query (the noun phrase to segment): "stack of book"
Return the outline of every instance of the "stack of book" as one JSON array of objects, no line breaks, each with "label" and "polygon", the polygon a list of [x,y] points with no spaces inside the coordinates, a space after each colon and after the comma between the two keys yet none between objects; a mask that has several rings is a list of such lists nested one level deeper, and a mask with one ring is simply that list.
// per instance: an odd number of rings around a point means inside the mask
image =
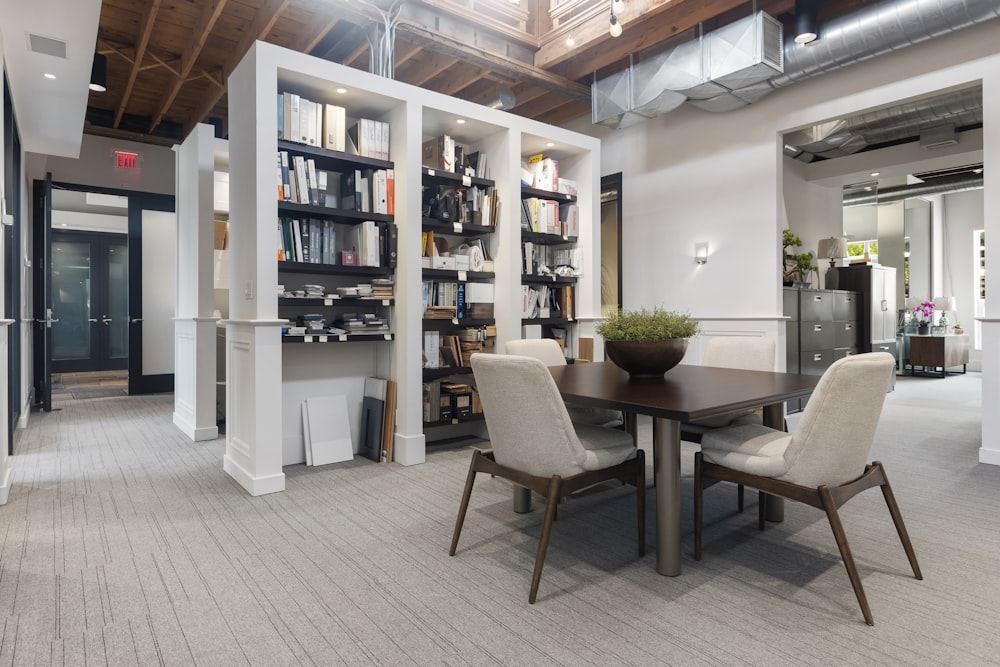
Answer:
[{"label": "stack of book", "polygon": [[456,317],[456,306],[429,306],[425,309],[424,318],[431,319],[451,319]]},{"label": "stack of book", "polygon": [[380,300],[392,299],[394,295],[394,284],[392,279],[373,279],[371,283],[372,290],[371,297]]}]

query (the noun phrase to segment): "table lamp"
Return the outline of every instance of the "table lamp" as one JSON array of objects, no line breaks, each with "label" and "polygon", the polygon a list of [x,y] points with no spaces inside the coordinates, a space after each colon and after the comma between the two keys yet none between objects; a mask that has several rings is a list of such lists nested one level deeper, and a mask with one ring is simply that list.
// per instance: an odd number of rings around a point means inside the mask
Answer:
[{"label": "table lamp", "polygon": [[943,318],[946,313],[953,313],[956,309],[956,302],[954,296],[936,296],[933,300],[935,309],[941,311]]},{"label": "table lamp", "polygon": [[836,260],[848,257],[847,241],[846,237],[831,237],[823,239],[818,242],[817,259],[829,259],[830,263],[829,268],[826,274],[825,283],[826,289],[837,289],[837,273],[835,269]]}]

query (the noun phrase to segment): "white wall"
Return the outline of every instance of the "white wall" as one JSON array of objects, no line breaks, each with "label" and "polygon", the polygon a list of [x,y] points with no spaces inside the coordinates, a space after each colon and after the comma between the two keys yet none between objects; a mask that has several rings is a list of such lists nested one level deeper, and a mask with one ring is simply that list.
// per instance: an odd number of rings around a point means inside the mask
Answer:
[{"label": "white wall", "polygon": [[[171,195],[175,192],[175,161],[174,151],[168,147],[84,134],[79,159],[30,154],[26,170],[29,183],[36,179],[44,179],[46,172],[52,172],[54,181],[75,184]],[[115,166],[114,150],[132,151],[142,155],[137,169],[123,169]]]},{"label": "white wall", "polygon": [[[984,228],[984,190],[971,191],[944,195],[941,203],[944,221],[942,254],[945,260],[942,272],[942,296],[955,296],[957,310],[951,322],[963,324],[967,333],[973,333],[974,304],[978,294],[978,279],[973,230]],[[974,345],[970,367],[979,368],[979,352]]]},{"label": "white wall", "polygon": [[[690,311],[697,316],[718,314],[776,316],[780,315],[779,234],[784,221],[780,201],[790,212],[799,208],[792,193],[786,198],[779,136],[798,128],[941,91],[982,82],[984,93],[984,163],[1000,158],[1000,48],[994,21],[779,90],[755,104],[731,113],[715,115],[687,107],[615,133],[593,126],[589,131],[602,138],[602,173],[624,172],[623,249],[626,259],[623,268],[624,303],[628,307],[658,304]],[[987,301],[987,317],[997,321],[984,328],[984,405],[1000,400],[1000,295],[998,291],[993,302]],[[1000,463],[1000,415],[984,414],[982,460]],[[987,166],[984,214],[986,221],[1000,216],[1000,166],[991,180]],[[696,241],[708,241],[713,249],[708,265],[696,268],[692,255]],[[1000,234],[987,235],[988,255],[993,246],[1000,255]]]}]

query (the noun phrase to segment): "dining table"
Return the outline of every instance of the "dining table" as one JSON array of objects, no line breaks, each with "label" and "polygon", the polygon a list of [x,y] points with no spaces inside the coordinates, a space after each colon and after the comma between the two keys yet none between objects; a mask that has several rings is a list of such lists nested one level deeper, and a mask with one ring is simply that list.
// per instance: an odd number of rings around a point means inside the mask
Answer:
[{"label": "dining table", "polygon": [[[779,372],[770,372],[681,364],[657,378],[634,378],[611,362],[592,362],[550,367],[551,374],[564,400],[579,405],[616,409],[626,414],[647,415],[653,418],[652,438],[654,466],[656,525],[656,571],[663,575],[675,576],[681,573],[681,424],[745,409],[763,407],[763,424],[772,428],[784,430],[784,402],[810,395],[822,376]],[[783,509],[781,499],[771,496],[768,500],[768,520],[781,521]]]}]

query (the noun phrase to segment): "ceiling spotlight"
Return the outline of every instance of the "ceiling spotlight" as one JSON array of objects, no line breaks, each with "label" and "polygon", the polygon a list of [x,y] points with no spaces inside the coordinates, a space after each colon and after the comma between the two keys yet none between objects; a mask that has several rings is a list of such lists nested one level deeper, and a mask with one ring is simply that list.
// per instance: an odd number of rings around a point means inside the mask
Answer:
[{"label": "ceiling spotlight", "polygon": [[107,83],[107,56],[99,53],[95,52],[92,65],[92,69],[89,86],[89,90],[97,92],[105,92]]},{"label": "ceiling spotlight", "polygon": [[57,78],[55,74],[47,72],[45,72],[44,74],[43,72],[43,77],[47,79],[53,80]]},{"label": "ceiling spotlight", "polygon": [[459,118],[455,120],[457,124],[465,124],[466,122],[467,121],[463,118]]},{"label": "ceiling spotlight", "polygon": [[345,88],[341,87],[335,89],[336,94],[345,94],[349,91]]},{"label": "ceiling spotlight", "polygon": [[873,172],[869,175],[871,175],[871,177],[878,177],[880,174],[880,172]]},{"label": "ceiling spotlight", "polygon": [[799,44],[807,44],[817,39],[818,35],[817,0],[795,0],[795,21],[796,28],[794,41]]},{"label": "ceiling spotlight", "polygon": [[546,145],[546,147],[551,148],[555,146],[555,143],[553,142],[547,142]]},{"label": "ceiling spotlight", "polygon": [[575,45],[575,42],[574,37],[570,36],[566,38],[566,45],[571,47]]},{"label": "ceiling spotlight", "polygon": [[622,27],[613,11],[610,16],[610,23],[609,32],[612,37],[619,37],[622,33]]}]

